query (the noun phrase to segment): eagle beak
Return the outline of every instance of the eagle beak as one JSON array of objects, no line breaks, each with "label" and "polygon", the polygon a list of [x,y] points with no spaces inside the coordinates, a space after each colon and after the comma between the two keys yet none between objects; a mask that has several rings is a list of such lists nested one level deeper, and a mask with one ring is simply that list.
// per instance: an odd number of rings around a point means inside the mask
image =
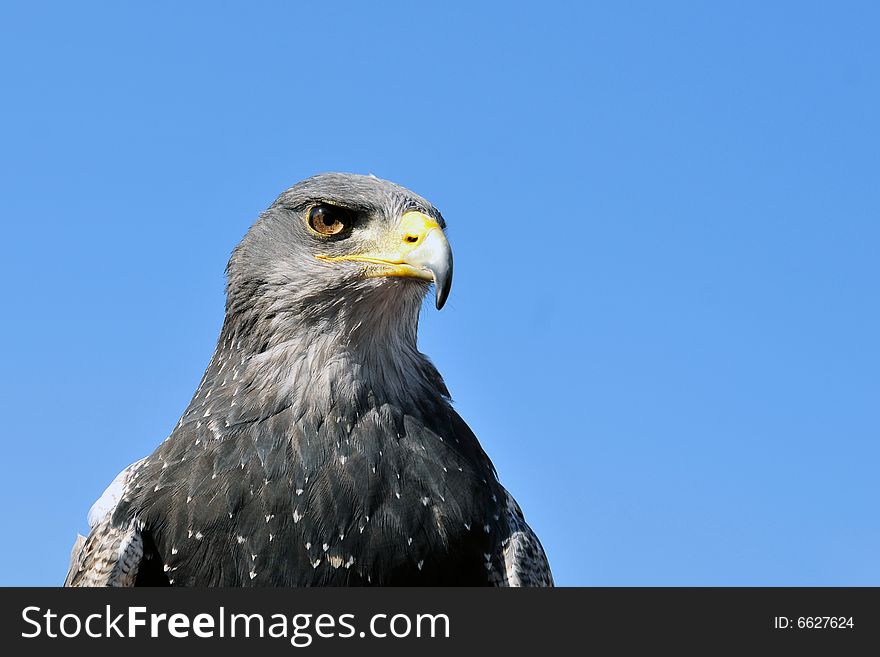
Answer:
[{"label": "eagle beak", "polygon": [[453,260],[450,246],[441,227],[434,220],[419,212],[408,212],[403,216],[399,228],[404,244],[414,247],[403,254],[403,263],[423,273],[428,273],[435,286],[435,302],[438,310],[443,307],[451,289],[453,268]]},{"label": "eagle beak", "polygon": [[367,276],[398,277],[407,277],[433,282],[435,286],[435,300],[438,311],[443,307],[451,289],[453,264],[451,248],[440,225],[432,218],[420,212],[411,211],[404,214],[396,227],[381,240],[384,247],[377,252],[336,256],[320,255],[316,258],[327,261],[355,261],[378,265],[376,269],[370,271]]}]

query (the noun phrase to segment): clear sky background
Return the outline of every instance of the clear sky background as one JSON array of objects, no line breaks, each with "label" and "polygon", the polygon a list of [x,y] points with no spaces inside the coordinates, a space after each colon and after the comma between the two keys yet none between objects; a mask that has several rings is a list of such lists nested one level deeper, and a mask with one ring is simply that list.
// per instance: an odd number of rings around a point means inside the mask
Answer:
[{"label": "clear sky background", "polygon": [[222,321],[225,260],[251,223],[280,191],[312,173],[333,170],[373,173],[400,183],[431,199],[447,217],[457,273],[447,308],[424,311],[419,344],[443,372],[461,414],[471,425],[546,546],[559,585],[880,585],[880,302],[880,84],[880,10],[877,3],[350,3],[120,3],[4,2],[0,7],[0,187],[3,370],[0,385],[2,440],[0,584],[60,584],[75,533],[86,529],[86,510],[120,469],[153,450],[174,426],[204,372]]}]

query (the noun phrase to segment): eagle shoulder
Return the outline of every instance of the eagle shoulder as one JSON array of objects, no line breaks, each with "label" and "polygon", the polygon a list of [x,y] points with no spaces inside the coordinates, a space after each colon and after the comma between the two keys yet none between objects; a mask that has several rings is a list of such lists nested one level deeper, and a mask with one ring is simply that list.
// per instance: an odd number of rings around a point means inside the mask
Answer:
[{"label": "eagle shoulder", "polygon": [[545,552],[537,536],[526,522],[522,510],[509,492],[505,491],[507,498],[507,507],[509,534],[502,543],[503,551],[504,572],[494,581],[495,585],[501,587],[554,587],[552,573]]},{"label": "eagle shoulder", "polygon": [[71,552],[71,563],[63,586],[70,587],[134,587],[145,551],[144,538],[135,521],[122,526],[113,523],[113,512],[142,461],[138,461],[124,469],[113,481],[91,508],[88,516],[90,532],[88,537],[78,535]]}]

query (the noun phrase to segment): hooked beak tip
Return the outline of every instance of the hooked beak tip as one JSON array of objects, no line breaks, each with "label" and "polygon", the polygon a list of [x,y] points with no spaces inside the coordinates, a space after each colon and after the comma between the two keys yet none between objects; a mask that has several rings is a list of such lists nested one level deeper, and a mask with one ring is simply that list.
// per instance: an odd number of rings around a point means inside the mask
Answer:
[{"label": "hooked beak tip", "polygon": [[452,276],[452,264],[450,256],[448,268],[441,272],[436,271],[432,271],[434,279],[435,289],[435,303],[437,310],[441,310],[445,304],[451,290]]}]

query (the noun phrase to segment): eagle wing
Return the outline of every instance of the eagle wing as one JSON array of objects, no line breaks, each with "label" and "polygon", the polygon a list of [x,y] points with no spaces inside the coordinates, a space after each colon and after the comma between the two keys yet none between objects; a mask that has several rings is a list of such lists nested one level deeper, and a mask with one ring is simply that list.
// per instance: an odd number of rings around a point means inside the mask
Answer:
[{"label": "eagle wing", "polygon": [[113,526],[111,517],[107,517],[91,531],[88,537],[78,537],[71,556],[71,565],[64,585],[68,587],[130,587],[134,586],[144,553],[143,539],[139,531],[132,527],[122,528]]},{"label": "eagle wing", "polygon": [[502,542],[503,552],[504,571],[495,582],[496,586],[503,587],[553,587],[554,583],[547,557],[537,536],[526,522],[521,509],[509,492],[505,491],[507,495],[507,506],[509,534]]},{"label": "eagle wing", "polygon": [[[88,537],[78,536],[71,552],[71,561],[69,571],[64,583],[64,587],[133,587],[137,583],[144,583],[144,574],[155,571],[156,557],[150,547],[149,536],[145,536],[137,522],[127,522],[123,525],[115,524],[113,518],[116,505],[135,475],[140,465],[140,460],[122,471],[114,480],[92,507],[89,513],[90,532]],[[146,561],[149,567],[142,567]]]}]

